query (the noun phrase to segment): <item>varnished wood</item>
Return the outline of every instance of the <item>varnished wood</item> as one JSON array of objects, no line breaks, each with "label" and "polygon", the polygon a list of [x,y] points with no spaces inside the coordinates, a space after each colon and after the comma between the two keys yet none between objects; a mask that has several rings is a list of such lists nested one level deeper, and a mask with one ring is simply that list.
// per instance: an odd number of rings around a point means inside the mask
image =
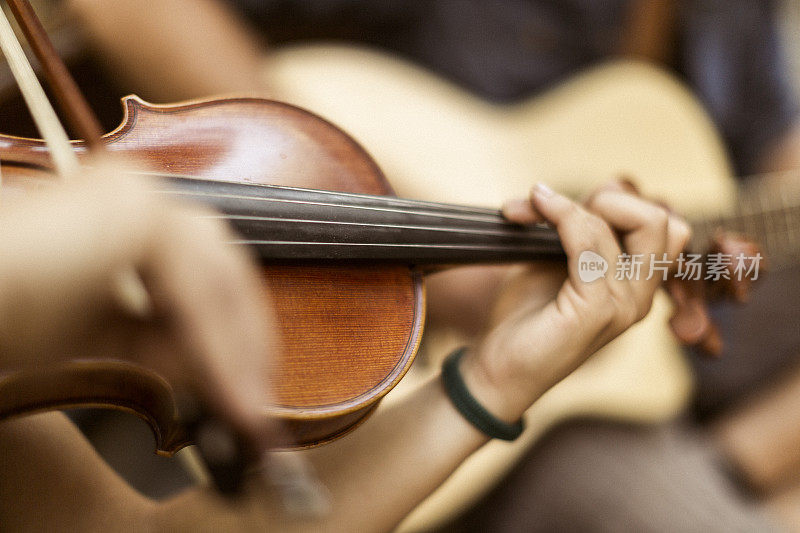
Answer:
[{"label": "varnished wood", "polygon": [[89,106],[51,41],[45,29],[28,0],[8,0],[8,5],[41,65],[43,73],[62,111],[77,134],[81,136],[92,148],[100,148],[102,144],[100,139],[102,131],[98,120]]},{"label": "varnished wood", "polygon": [[156,375],[128,363],[111,361],[97,362],[84,361],[59,365],[55,367],[17,372],[0,377],[0,411],[5,418],[40,411],[81,407],[110,407],[131,412],[143,419],[153,428],[157,450],[163,454],[179,449],[187,443],[187,438],[177,420],[177,412],[171,390],[166,382]]},{"label": "varnished wood", "polygon": [[[424,294],[421,274],[406,266],[353,266],[339,267],[275,265],[264,269],[284,345],[282,356],[271,371],[271,385],[275,393],[275,405],[265,406],[265,415],[284,419],[298,441],[284,445],[312,445],[338,437],[359,423],[408,370],[419,344],[424,317]],[[257,99],[244,98],[156,107],[130,96],[124,100],[126,114],[120,127],[102,138],[108,150],[145,165],[151,172],[186,175],[213,180],[297,186],[369,194],[391,194],[391,188],[374,162],[356,142],[331,124],[293,106]],[[0,135],[0,158],[3,162],[4,191],[11,196],[48,179],[38,170],[50,167],[46,145],[37,140]],[[88,404],[120,405],[120,399],[109,392],[106,380],[95,389],[85,375],[64,371],[59,382],[66,401],[59,405],[52,390],[29,389],[25,395],[15,395],[0,407],[0,417],[37,409],[73,406],[81,403],[78,384],[83,387]],[[178,428],[174,405],[162,407],[160,416],[153,414],[148,400],[122,402],[125,409],[133,409],[153,425],[156,434],[171,437],[158,439],[162,453],[172,453],[186,443]],[[138,390],[157,398],[172,397],[162,381],[150,381],[144,373],[137,378],[142,385]],[[132,371],[126,367],[124,374],[111,379],[121,383]],[[86,155],[84,142],[75,142],[79,154]]]}]

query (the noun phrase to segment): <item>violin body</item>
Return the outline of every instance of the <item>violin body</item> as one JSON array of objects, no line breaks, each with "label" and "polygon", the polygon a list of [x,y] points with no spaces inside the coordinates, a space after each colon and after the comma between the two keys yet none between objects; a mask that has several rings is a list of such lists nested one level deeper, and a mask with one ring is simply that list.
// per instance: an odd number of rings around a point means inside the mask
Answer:
[{"label": "violin body", "polygon": [[[283,446],[309,446],[332,440],[358,425],[409,369],[420,341],[424,319],[424,291],[421,271],[404,265],[302,265],[276,264],[263,267],[283,346],[272,366],[269,377],[275,399],[274,405],[265,406],[265,415],[282,419],[295,441]],[[219,181],[289,186],[378,195],[392,195],[392,189],[371,157],[347,134],[317,116],[287,104],[252,98],[199,101],[176,105],[150,105],[133,96],[123,99],[125,114],[122,124],[102,138],[108,149],[153,172]],[[152,425],[160,453],[171,454],[188,443],[169,386],[156,375],[122,362],[99,363],[85,361],[39,372],[8,376],[0,379],[0,418],[36,410],[89,406],[108,406],[133,411]],[[0,135],[4,200],[52,178],[50,157],[43,141]],[[76,141],[77,153],[86,155],[85,146]]]}]

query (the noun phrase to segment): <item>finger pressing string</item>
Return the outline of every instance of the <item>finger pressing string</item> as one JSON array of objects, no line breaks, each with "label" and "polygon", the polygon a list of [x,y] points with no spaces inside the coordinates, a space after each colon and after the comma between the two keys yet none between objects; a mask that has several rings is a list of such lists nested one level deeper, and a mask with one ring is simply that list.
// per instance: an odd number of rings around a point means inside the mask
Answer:
[{"label": "finger pressing string", "polygon": [[545,221],[544,217],[534,209],[530,201],[526,199],[512,199],[504,203],[501,210],[504,217],[511,222],[524,225],[540,223]]}]

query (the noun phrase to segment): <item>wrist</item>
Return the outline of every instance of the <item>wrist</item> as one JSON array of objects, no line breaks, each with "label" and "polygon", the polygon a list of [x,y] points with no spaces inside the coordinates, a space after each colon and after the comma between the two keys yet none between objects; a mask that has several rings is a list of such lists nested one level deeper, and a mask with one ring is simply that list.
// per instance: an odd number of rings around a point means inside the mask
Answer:
[{"label": "wrist", "polygon": [[472,395],[486,410],[499,419],[508,423],[515,423],[522,417],[526,409],[531,404],[524,401],[524,395],[511,385],[508,380],[503,379],[486,364],[486,353],[483,346],[470,350],[462,359],[460,363],[460,372],[465,385]]},{"label": "wrist", "polygon": [[[452,353],[445,361],[442,368],[442,382],[445,390],[453,405],[462,416],[481,432],[489,437],[509,441],[516,440],[524,430],[524,422],[521,418],[512,422],[499,418],[482,404],[469,389],[464,380],[460,367],[463,356],[468,352],[464,347]],[[498,410],[496,403],[494,410]]]}]

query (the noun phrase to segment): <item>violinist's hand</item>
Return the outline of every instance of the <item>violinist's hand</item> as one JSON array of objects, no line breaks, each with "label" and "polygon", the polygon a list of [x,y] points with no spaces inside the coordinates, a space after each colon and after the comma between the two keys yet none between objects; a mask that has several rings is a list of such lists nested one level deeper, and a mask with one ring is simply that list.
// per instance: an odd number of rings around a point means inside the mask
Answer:
[{"label": "violinist's hand", "polygon": [[[547,222],[557,229],[568,257],[567,265],[536,265],[513,277],[503,291],[495,308],[494,326],[462,364],[462,372],[470,390],[497,415],[509,421],[517,420],[527,408],[547,390],[569,374],[589,356],[646,315],[661,279],[658,275],[646,280],[651,258],[662,259],[664,253],[673,261],[688,242],[690,230],[687,224],[661,207],[626,192],[616,185],[598,190],[583,207],[544,186],[538,185],[533,189],[529,201],[512,201],[505,205],[504,213],[510,220],[521,223]],[[578,269],[579,257],[585,250],[598,254],[609,264],[605,276],[590,282],[582,281]],[[622,250],[631,255],[642,254],[643,262],[639,279],[616,279],[615,265]]]},{"label": "violinist's hand", "polygon": [[[266,360],[275,346],[264,288],[245,250],[225,244],[232,236],[219,220],[203,217],[205,210],[151,192],[152,183],[137,178],[119,176],[118,168],[102,167],[68,185],[55,187],[0,206],[0,372],[30,365],[44,366],[70,359],[109,358],[127,360],[158,372],[175,387],[197,395],[207,408],[247,436],[260,439],[266,429],[261,408],[267,403]],[[136,280],[136,274],[144,281],[150,308],[132,314],[120,291],[120,279]]]}]

